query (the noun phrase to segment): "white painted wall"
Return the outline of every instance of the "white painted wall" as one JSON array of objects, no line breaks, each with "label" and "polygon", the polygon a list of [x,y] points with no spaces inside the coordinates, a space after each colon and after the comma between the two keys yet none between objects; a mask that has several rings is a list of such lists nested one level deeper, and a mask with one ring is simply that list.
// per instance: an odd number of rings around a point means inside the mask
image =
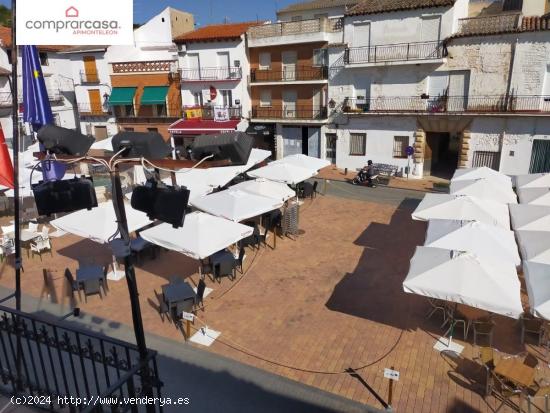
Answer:
[{"label": "white painted wall", "polygon": [[277,12],[278,21],[291,21],[293,17],[297,18],[299,17],[303,20],[313,19],[316,18],[316,15],[327,14],[329,18],[339,17],[343,17],[345,13],[345,6],[335,7],[321,8],[313,10],[307,10],[291,12]]}]

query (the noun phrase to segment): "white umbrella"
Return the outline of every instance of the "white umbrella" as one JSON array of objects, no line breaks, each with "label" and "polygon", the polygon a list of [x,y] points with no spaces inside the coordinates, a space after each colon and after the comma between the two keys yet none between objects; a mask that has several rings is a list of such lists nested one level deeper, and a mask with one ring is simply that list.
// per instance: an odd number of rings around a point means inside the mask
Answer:
[{"label": "white umbrella", "polygon": [[252,234],[253,228],[248,226],[233,222],[201,212],[197,211],[190,214],[186,215],[183,227],[175,229],[171,225],[164,223],[141,232],[141,237],[152,243],[168,249],[182,253],[194,259],[204,259],[225,248]]},{"label": "white umbrella", "polygon": [[456,195],[467,195],[474,196],[480,199],[495,201],[495,202],[517,204],[517,197],[511,186],[507,185],[502,185],[490,179],[482,178],[480,179],[451,181],[450,186],[450,193]]},{"label": "white umbrella", "polygon": [[255,179],[257,180],[246,181],[238,184],[231,187],[231,189],[239,190],[253,194],[278,199],[284,201],[296,197],[296,192],[283,183],[271,181],[264,179]]},{"label": "white umbrella", "polygon": [[264,178],[273,181],[294,185],[304,181],[316,175],[317,171],[286,163],[271,163],[264,167],[248,172],[248,175],[255,178]]},{"label": "white umbrella", "polygon": [[135,165],[133,168],[133,185],[141,185],[146,183],[147,179],[144,167],[141,165]]},{"label": "white umbrella", "polygon": [[550,320],[550,265],[528,261],[524,261],[523,266],[527,291],[529,299],[530,309],[531,313],[538,317]]},{"label": "white umbrella", "polygon": [[477,168],[471,168],[457,169],[452,177],[451,181],[467,180],[482,179],[488,179],[512,187],[512,179],[508,176],[492,169],[487,167],[479,167]]},{"label": "white umbrella", "polygon": [[519,199],[521,204],[538,205],[550,206],[550,186],[545,188],[524,188],[518,189],[518,193]]},{"label": "white umbrella", "polygon": [[520,230],[535,231],[545,231],[550,232],[550,206],[546,206],[523,204],[519,204],[517,205],[509,205],[512,227],[516,231]]},{"label": "white umbrella", "polygon": [[509,230],[510,226],[508,207],[504,204],[499,203],[492,201],[482,200],[474,197],[445,194],[426,194],[424,198],[413,213],[412,218],[416,220],[444,219],[468,221],[478,221],[493,225],[498,225]]},{"label": "white umbrella", "polygon": [[521,262],[515,238],[514,232],[497,226],[485,224],[481,222],[473,221],[439,220],[430,220],[425,241],[424,246],[475,253],[478,257],[496,260],[508,261],[512,263],[516,266],[520,266]]},{"label": "white umbrella", "polygon": [[294,155],[287,156],[280,160],[273,162],[274,164],[281,163],[285,163],[317,171],[321,169],[330,165],[330,161],[308,156],[303,154],[296,154]]},{"label": "white umbrella", "polygon": [[429,247],[417,247],[416,251],[411,260],[410,270],[403,284],[404,291],[424,296],[461,304],[518,319],[523,312],[520,295],[520,284],[515,267],[512,263],[504,261],[494,261],[481,258],[472,253],[459,252]]},{"label": "white umbrella", "polygon": [[519,190],[519,188],[546,188],[550,187],[550,173],[540,173],[538,174],[534,174],[520,175],[516,176],[516,186]]},{"label": "white umbrella", "polygon": [[239,222],[249,218],[255,217],[279,208],[283,205],[283,201],[253,194],[239,190],[230,189],[219,192],[192,200],[192,205],[201,210],[216,216],[222,217],[232,221]]},{"label": "white umbrella", "polygon": [[99,150],[113,151],[112,141],[112,137],[110,137],[105,139],[97,141],[92,144],[90,149]]},{"label": "white umbrella", "polygon": [[546,264],[550,264],[550,237],[547,231],[516,231],[519,246],[523,260],[531,261]]}]

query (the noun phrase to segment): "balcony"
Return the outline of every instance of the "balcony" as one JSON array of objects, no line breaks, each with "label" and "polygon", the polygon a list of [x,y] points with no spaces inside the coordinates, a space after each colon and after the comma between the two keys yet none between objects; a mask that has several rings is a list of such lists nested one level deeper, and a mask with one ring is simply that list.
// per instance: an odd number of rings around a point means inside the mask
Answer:
[{"label": "balcony", "polygon": [[242,79],[242,67],[208,67],[204,68],[202,67],[199,69],[181,69],[181,80],[188,82],[215,81],[237,81]]},{"label": "balcony", "polygon": [[174,72],[177,70],[175,69],[177,62],[170,60],[164,61],[155,61],[133,62],[126,62],[112,63],[112,69],[114,74],[131,73],[144,73],[167,72]]},{"label": "balcony", "polygon": [[252,110],[251,117],[257,119],[270,119],[293,120],[323,120],[327,118],[327,108],[310,105],[294,105],[290,106],[266,107],[253,106]]},{"label": "balcony", "polygon": [[[275,44],[301,43],[306,42],[327,41],[331,40],[336,41],[342,41],[343,23],[343,18],[333,18],[329,19],[324,17],[322,18],[296,21],[280,22],[250,27],[248,31],[249,47],[254,47],[265,46]],[[331,34],[339,34],[339,36],[331,36]]]},{"label": "balcony", "polygon": [[265,70],[253,69],[251,72],[251,83],[288,82],[315,81],[328,79],[328,67],[324,66],[314,67],[298,66],[294,69],[272,70]]},{"label": "balcony", "polygon": [[79,103],[78,106],[79,113],[81,117],[101,117],[110,116],[110,113],[107,108],[103,107],[102,105],[98,105],[84,104]]},{"label": "balcony", "polygon": [[417,113],[430,114],[451,113],[455,114],[466,113],[497,113],[528,114],[550,114],[550,96],[443,96],[432,98],[423,98],[418,96],[410,97],[387,97],[381,97],[364,99],[356,98],[346,98],[342,104],[341,111],[347,114],[392,113]]},{"label": "balcony", "polygon": [[183,108],[183,110],[186,115],[190,112],[194,112],[194,118],[199,118],[205,120],[215,120],[215,110],[228,110],[229,119],[233,120],[242,119],[242,108],[239,106],[226,107],[222,106],[205,106],[188,106]]},{"label": "balcony", "polygon": [[520,17],[520,13],[513,13],[509,14],[503,14],[491,16],[483,16],[459,19],[458,33],[457,36],[463,36],[485,34],[496,34],[513,31],[518,28]]},{"label": "balcony", "polygon": [[142,123],[149,124],[159,124],[172,123],[180,119],[180,116],[167,115],[155,116],[141,115],[121,116],[117,116],[116,119],[117,123],[124,124],[132,124],[139,123],[144,124]]},{"label": "balcony", "polygon": [[401,43],[399,44],[381,45],[351,48],[347,48],[344,53],[344,63],[347,65],[364,64],[373,64],[393,62],[411,62],[441,60],[446,54],[442,41],[433,41],[431,42]]},{"label": "balcony", "polygon": [[80,71],[80,80],[82,84],[97,84],[100,82],[98,73],[96,72],[92,72]]}]

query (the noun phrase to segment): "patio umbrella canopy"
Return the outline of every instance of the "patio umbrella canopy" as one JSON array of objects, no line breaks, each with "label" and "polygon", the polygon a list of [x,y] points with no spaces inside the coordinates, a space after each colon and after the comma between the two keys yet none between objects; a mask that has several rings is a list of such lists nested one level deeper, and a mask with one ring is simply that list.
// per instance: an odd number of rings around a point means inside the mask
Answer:
[{"label": "patio umbrella canopy", "polygon": [[521,204],[537,205],[550,206],[550,186],[545,188],[524,188],[518,189],[518,193],[519,199]]},{"label": "patio umbrella canopy", "polygon": [[503,185],[507,186],[512,187],[512,179],[508,176],[492,169],[487,167],[479,167],[477,168],[471,168],[457,169],[452,177],[451,182],[456,181],[465,180],[488,179],[495,182],[499,182]]},{"label": "patio umbrella canopy", "polygon": [[165,248],[182,253],[194,259],[204,259],[225,248],[252,234],[253,228],[205,213],[197,211],[186,216],[183,227],[175,229],[169,224],[164,223],[141,232],[141,237],[150,242]]},{"label": "patio umbrella canopy", "polygon": [[[85,238],[87,238],[99,243],[108,243],[110,238],[115,234],[118,228],[116,221],[116,217],[113,206],[110,202],[105,202],[90,210],[80,210],[51,221],[51,224],[58,229]],[[145,213],[135,210],[127,203],[125,209],[127,217],[129,232],[133,232],[151,223],[151,222]]]},{"label": "patio umbrella canopy", "polygon": [[550,173],[540,173],[538,174],[534,174],[520,175],[516,176],[516,186],[519,190],[519,188],[550,188]]},{"label": "patio umbrella canopy", "polygon": [[510,205],[509,207],[512,225],[512,228],[517,231],[523,230],[530,231],[550,231],[550,206],[546,206],[522,204]]},{"label": "patio umbrella canopy", "polygon": [[472,253],[461,252],[429,247],[417,247],[416,251],[411,260],[410,270],[403,284],[405,292],[462,304],[517,319],[523,312],[520,296],[520,285],[515,266],[509,262],[488,260],[479,257]]},{"label": "patio umbrella canopy", "polygon": [[249,193],[239,190],[230,189],[219,192],[192,200],[191,204],[195,207],[210,214],[224,218],[235,222],[239,222],[249,218],[255,217],[279,208],[283,205],[283,201]]},{"label": "patio umbrella canopy", "polygon": [[273,181],[280,182],[292,185],[295,185],[308,179],[316,175],[317,171],[286,163],[270,163],[269,165],[247,173],[249,176],[255,178],[264,178]]},{"label": "patio umbrella canopy", "polygon": [[95,141],[92,145],[90,149],[98,150],[113,151],[112,140],[112,137],[111,137],[97,141]]},{"label": "patio umbrella canopy", "polygon": [[433,194],[427,193],[412,215],[412,219],[426,221],[432,219],[443,219],[467,221],[478,221],[492,225],[497,225],[506,229],[510,229],[509,214],[507,205],[497,202],[479,199],[475,197],[445,194]]},{"label": "patio umbrella canopy", "polygon": [[529,299],[530,309],[531,313],[535,316],[550,320],[550,265],[528,261],[524,261],[523,266],[527,291]]},{"label": "patio umbrella canopy", "polygon": [[424,246],[475,253],[478,257],[483,258],[506,261],[518,266],[522,263],[521,262],[515,238],[514,232],[497,226],[485,224],[481,222],[473,221],[439,220],[430,220]]},{"label": "patio umbrella canopy", "polygon": [[317,171],[330,165],[330,161],[308,156],[303,154],[296,154],[294,155],[287,156],[280,160],[273,162],[273,164],[284,163],[301,167],[315,171]]},{"label": "patio umbrella canopy", "polygon": [[550,234],[545,231],[515,231],[523,260],[531,261],[546,264],[550,264]]},{"label": "patio umbrella canopy", "polygon": [[231,187],[231,189],[239,190],[253,194],[285,201],[292,198],[296,197],[296,192],[283,183],[271,181],[264,179],[255,179],[257,180],[246,181],[238,184]]},{"label": "patio umbrella canopy", "polygon": [[474,196],[480,199],[488,200],[508,204],[517,204],[518,202],[517,197],[512,187],[508,185],[502,185],[490,179],[482,178],[483,179],[450,181],[450,193],[456,195],[467,195]]}]

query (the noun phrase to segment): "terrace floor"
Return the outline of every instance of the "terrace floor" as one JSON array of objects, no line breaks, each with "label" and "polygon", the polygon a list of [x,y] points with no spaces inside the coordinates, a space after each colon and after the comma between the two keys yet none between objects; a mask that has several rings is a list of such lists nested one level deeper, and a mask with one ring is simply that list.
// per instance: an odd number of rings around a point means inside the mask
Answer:
[{"label": "terrace floor", "polygon": [[[440,318],[425,319],[427,304],[423,298],[404,293],[401,286],[416,245],[424,242],[425,224],[411,220],[410,215],[417,201],[412,193],[386,188],[369,189],[338,183],[340,191],[355,191],[355,196],[319,196],[312,201],[307,200],[301,208],[300,225],[303,232],[296,240],[278,238],[275,250],[269,247],[247,252],[244,275],[239,274],[236,281],[224,279],[220,284],[207,280],[207,285],[215,290],[205,299],[205,309],[197,314],[209,327],[222,333],[218,340],[207,350],[357,401],[381,408],[373,393],[387,401],[388,381],[382,377],[384,368],[392,367],[400,372],[400,380],[396,383],[392,405],[397,412],[492,412],[500,403],[493,397],[483,398],[479,370],[472,360],[478,351],[472,346],[472,335],[465,343],[459,334],[456,340],[466,347],[459,358],[437,352],[432,348],[442,331]],[[68,296],[63,275],[65,267],[75,273],[78,256],[94,257],[97,262],[109,262],[110,256],[107,247],[70,235],[53,239],[54,254],[25,260],[22,286],[24,293],[52,303],[81,306],[83,312],[124,324],[132,324],[126,282],[109,282],[109,294],[101,300],[99,296],[89,297],[87,302],[77,302]],[[167,321],[162,322],[156,310],[155,289],[158,293],[171,275],[177,274],[194,284],[198,281],[197,262],[176,252],[162,252],[155,260],[147,259],[136,267],[143,319],[146,331],[184,343],[183,333]],[[493,345],[504,353],[515,354],[528,349],[541,359],[539,374],[549,377],[547,354],[531,344],[520,345],[519,327],[514,320],[498,317]],[[4,261],[0,268],[0,284],[11,287],[15,284],[12,267]],[[42,278],[42,268],[50,270],[54,278],[54,288],[45,288]],[[353,367],[372,391],[345,371]]]}]

